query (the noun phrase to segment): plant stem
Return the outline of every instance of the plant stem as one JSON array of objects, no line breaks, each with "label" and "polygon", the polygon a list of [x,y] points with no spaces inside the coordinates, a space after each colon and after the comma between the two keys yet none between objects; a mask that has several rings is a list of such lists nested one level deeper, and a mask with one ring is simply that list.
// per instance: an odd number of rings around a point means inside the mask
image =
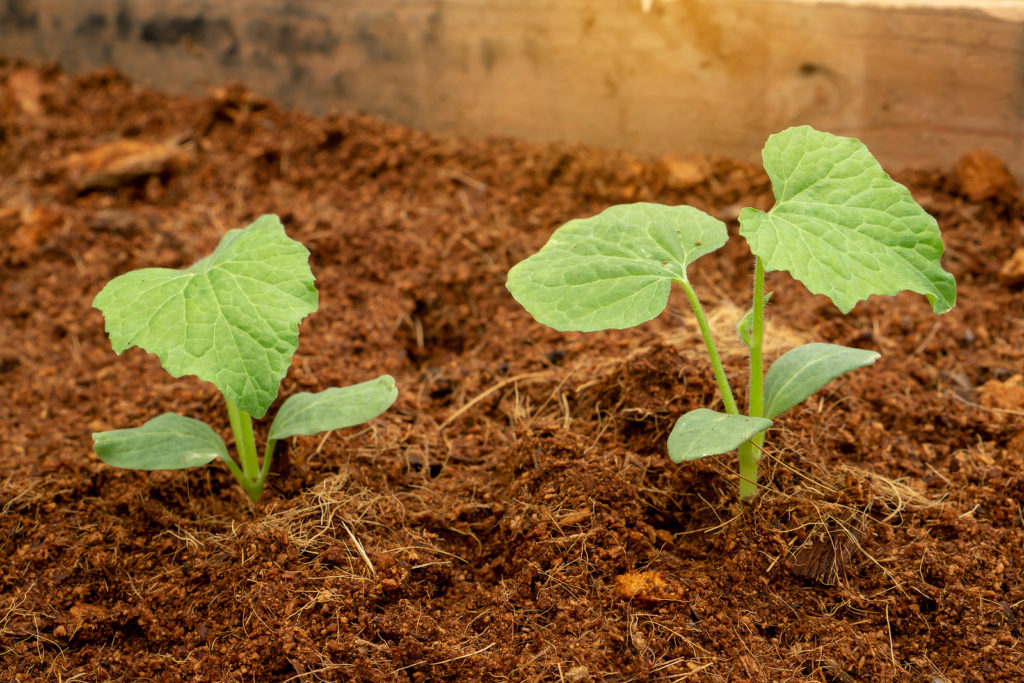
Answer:
[{"label": "plant stem", "polygon": [[701,305],[694,291],[688,282],[677,281],[686,293],[700,328],[709,356],[726,412],[738,416],[739,411],[718,352],[713,340],[711,331]]},{"label": "plant stem", "polygon": [[268,439],[265,445],[264,454],[260,474],[261,480],[265,482],[268,475],[275,448],[279,440],[277,439]]},{"label": "plant stem", "polygon": [[254,505],[262,495],[265,473],[261,471],[253,430],[252,419],[248,413],[238,408],[237,404],[231,399],[225,396],[230,422],[235,438],[235,443],[241,467],[241,478],[238,473],[232,472]]},{"label": "plant stem", "polygon": [[763,361],[762,352],[764,329],[764,310],[765,272],[763,263],[759,257],[755,257],[755,268],[753,302],[753,314],[750,347],[750,371],[748,415],[752,417],[763,417]]},{"label": "plant stem", "polygon": [[[749,417],[763,417],[764,409],[763,374],[763,360],[762,351],[764,330],[765,274],[763,263],[759,257],[755,257],[755,265],[752,326],[749,344],[750,356],[750,369],[748,411]],[[761,432],[738,448],[740,484],[739,498],[743,500],[756,495],[758,488],[758,462],[760,458],[760,450],[764,440],[764,432]]]},{"label": "plant stem", "polygon": [[738,449],[739,473],[739,500],[746,500],[756,495],[758,491],[758,451],[752,442],[759,437],[744,442]]}]

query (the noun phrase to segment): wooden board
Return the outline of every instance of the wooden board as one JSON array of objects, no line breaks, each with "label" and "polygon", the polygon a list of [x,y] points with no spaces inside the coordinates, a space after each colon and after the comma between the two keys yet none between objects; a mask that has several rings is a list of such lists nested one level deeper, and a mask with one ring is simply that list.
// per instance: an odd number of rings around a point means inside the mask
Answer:
[{"label": "wooden board", "polygon": [[984,147],[1005,160],[1018,177],[1024,177],[1024,24],[1018,2],[971,3],[972,7],[927,4],[733,0],[308,0],[133,1],[97,0],[13,0],[0,15],[0,54],[10,57],[56,59],[74,73],[112,64],[136,80],[171,90],[196,92],[229,81],[241,81],[256,92],[309,111],[364,111],[438,133],[582,142],[649,155],[699,150],[755,160],[767,134],[800,122],[863,139],[888,167],[951,166],[962,153]]}]

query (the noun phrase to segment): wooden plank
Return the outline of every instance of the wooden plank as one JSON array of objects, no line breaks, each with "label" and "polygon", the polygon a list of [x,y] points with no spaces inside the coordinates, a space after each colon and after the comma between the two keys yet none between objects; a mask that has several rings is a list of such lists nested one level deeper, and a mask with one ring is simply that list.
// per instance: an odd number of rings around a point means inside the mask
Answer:
[{"label": "wooden plank", "polygon": [[57,59],[73,73],[112,64],[134,79],[169,90],[196,92],[227,81],[240,81],[257,92],[310,111],[363,111],[443,134],[576,141],[652,155],[678,151],[703,151],[754,160],[767,134],[799,122],[862,138],[889,168],[917,165],[950,167],[963,152],[985,147],[1006,161],[1018,177],[1024,177],[1024,23],[1019,2],[970,3],[971,7],[877,0],[874,4],[793,0],[299,0],[220,0],[216,4],[191,0],[77,0],[19,0],[0,13],[0,52],[9,57]]}]

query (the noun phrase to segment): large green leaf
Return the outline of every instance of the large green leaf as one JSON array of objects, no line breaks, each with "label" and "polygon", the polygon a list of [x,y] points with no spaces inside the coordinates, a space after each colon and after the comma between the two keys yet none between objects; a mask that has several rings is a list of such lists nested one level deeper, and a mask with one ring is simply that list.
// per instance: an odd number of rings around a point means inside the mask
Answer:
[{"label": "large green leaf", "polygon": [[135,345],[157,355],[165,369],[176,378],[189,373],[212,383],[243,410],[260,419],[275,398],[298,344],[298,322],[317,309],[318,299],[308,261],[309,251],[300,243],[288,238],[278,217],[266,214],[244,229],[229,230],[212,254],[184,270],[150,268],[133,271],[111,280],[97,296],[92,304],[103,312],[113,348],[118,354]]},{"label": "large green leaf", "polygon": [[280,408],[271,426],[268,439],[277,440],[296,435],[310,435],[360,424],[377,417],[392,405],[398,394],[394,379],[387,374],[375,379],[351,386],[331,388],[317,393],[298,393],[288,398]]},{"label": "large green leaf", "polygon": [[697,409],[682,416],[676,423],[668,439],[668,452],[672,462],[692,461],[706,456],[724,453],[734,450],[746,441],[770,427],[773,422],[769,419],[722,413],[706,409]]},{"label": "large green leaf", "polygon": [[93,433],[94,449],[98,457],[105,463],[120,468],[144,470],[174,470],[206,465],[216,459],[228,460],[229,456],[223,440],[206,424],[200,421],[168,412],[150,420],[140,427]]},{"label": "large green leaf", "polygon": [[695,208],[687,206],[672,207],[648,203],[612,206],[592,218],[572,220],[556,230],[544,247],[509,271],[506,285],[514,298],[538,321],[560,331],[590,331],[628,328],[652,319],[665,309],[672,281],[687,282],[686,267],[696,259],[721,247],[728,237],[724,223]]},{"label": "large green leaf", "polygon": [[764,377],[764,412],[766,417],[774,417],[803,401],[833,379],[847,372],[872,364],[881,356],[878,352],[823,343],[812,343],[789,350],[774,362]]},{"label": "large green leaf", "polygon": [[767,270],[787,270],[812,292],[828,296],[842,312],[848,312],[857,302],[875,294],[891,295],[906,290],[926,295],[935,313],[945,312],[955,304],[955,279],[939,265],[944,248],[936,221],[919,206],[906,188],[891,179],[859,140],[822,133],[804,125],[770,136],[763,150],[764,165],[772,183],[777,204],[767,213],[746,207],[740,214],[741,232]]}]

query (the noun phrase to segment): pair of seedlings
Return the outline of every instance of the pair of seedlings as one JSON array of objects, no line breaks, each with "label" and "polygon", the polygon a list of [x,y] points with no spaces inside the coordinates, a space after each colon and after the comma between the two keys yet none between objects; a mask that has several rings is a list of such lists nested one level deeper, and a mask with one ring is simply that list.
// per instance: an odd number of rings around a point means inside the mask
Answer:
[{"label": "pair of seedlings", "polygon": [[[784,269],[814,293],[826,295],[844,314],[873,294],[892,295],[905,290],[925,295],[936,314],[955,305],[956,282],[939,264],[943,246],[937,222],[915,202],[906,188],[891,179],[861,142],[801,126],[770,136],[762,153],[772,185],[776,203],[768,213],[747,207],[739,214],[740,232],[754,255],[753,302],[736,331],[750,353],[747,414],[740,413],[702,307],[687,276],[687,266],[724,245],[729,235],[723,222],[693,207],[638,203],[611,207],[591,218],[572,220],[556,230],[542,249],[509,270],[507,286],[513,297],[538,321],[562,332],[629,328],[654,318],[666,307],[672,283],[681,286],[694,311],[720,392],[724,412],[701,408],[681,416],[668,437],[668,456],[676,463],[738,450],[740,499],[757,494],[759,460],[766,430],[774,417],[795,406],[836,377],[877,361],[878,352],[816,342],[789,350],[764,371],[765,272]],[[144,269],[115,278],[95,297],[116,353],[135,345],[157,355],[171,375],[193,374],[214,384],[224,396],[238,452],[237,463],[209,425],[168,412],[139,427],[93,434],[97,455],[110,465],[138,469],[180,469],[223,460],[255,504],[262,493],[276,441],[290,436],[311,434],[361,424],[385,411],[398,395],[390,375],[353,386],[293,395],[283,403],[272,423],[262,461],[257,456],[251,419],[265,416],[297,346],[299,321],[318,307],[306,248],[286,236],[278,218],[266,215],[243,230],[229,230],[213,254],[184,270]]]}]

